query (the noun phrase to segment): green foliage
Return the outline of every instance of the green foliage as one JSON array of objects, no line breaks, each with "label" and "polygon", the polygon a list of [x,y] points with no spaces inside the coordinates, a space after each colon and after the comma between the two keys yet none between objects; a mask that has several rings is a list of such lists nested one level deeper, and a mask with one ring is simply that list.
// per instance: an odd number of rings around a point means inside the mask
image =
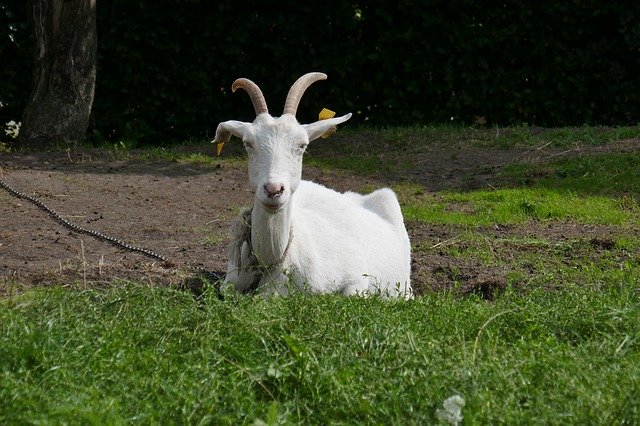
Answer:
[{"label": "green foliage", "polygon": [[378,298],[297,295],[271,299],[230,295],[223,301],[208,292],[202,301],[172,290],[122,284],[107,290],[79,291],[61,288],[31,291],[0,300],[0,421],[7,424],[55,422],[106,423],[201,423],[234,424],[261,421],[271,424],[290,423],[396,423],[434,424],[436,412],[446,398],[459,393],[466,401],[463,417],[469,423],[524,423],[534,418],[541,423],[635,423],[640,417],[638,378],[640,372],[638,266],[625,279],[602,277],[599,292],[570,284],[550,297],[544,290],[521,294],[508,291],[491,303],[474,297],[458,299],[447,293],[428,294],[411,301],[385,301]]},{"label": "green foliage", "polygon": [[[471,123],[475,121],[504,125],[526,123],[545,126],[595,124],[637,124],[640,107],[640,9],[627,2],[478,2],[467,0],[452,2],[406,0],[394,2],[376,0],[360,3],[339,0],[328,2],[279,2],[277,7],[257,0],[208,2],[203,0],[139,1],[113,0],[98,6],[99,69],[93,113],[92,137],[98,140],[139,140],[155,144],[160,140],[211,137],[218,121],[233,118],[252,120],[252,109],[246,96],[230,93],[230,83],[240,75],[254,79],[263,89],[273,113],[279,115],[288,86],[305,71],[320,70],[327,72],[331,82],[315,85],[300,111],[301,121],[311,121],[324,105],[340,112],[354,111],[352,122],[401,125],[420,123]],[[3,112],[16,119],[27,98],[31,52],[23,1],[7,0],[0,11],[7,19],[0,23],[0,50],[3,66],[0,72],[0,97],[16,109]]]},{"label": "green foliage", "polygon": [[5,123],[12,120],[19,121],[27,101],[30,89],[31,75],[29,71],[31,66],[32,40],[28,28],[26,10],[25,6],[27,2],[18,0],[0,0],[0,142],[4,141],[5,135],[4,131]]},{"label": "green foliage", "polygon": [[[279,115],[289,86],[298,76],[310,70],[322,69],[332,76],[332,93],[339,93],[348,86],[349,75],[344,68],[344,56],[351,45],[347,40],[355,31],[351,5],[340,1],[330,7],[322,3],[303,3],[286,1],[275,8],[263,2],[251,1],[242,3],[234,2],[182,1],[179,6],[180,12],[176,14],[176,1],[146,1],[134,3],[120,0],[98,7],[100,74],[107,77],[98,81],[94,114],[95,126],[104,138],[181,139],[190,136],[212,136],[218,121],[231,118],[253,120],[253,109],[246,96],[231,94],[230,85],[238,77],[245,76],[255,80],[263,89],[273,113]],[[299,115],[309,120],[318,113],[324,103],[302,106]],[[329,87],[317,86],[315,99],[327,99]],[[295,15],[285,11],[296,10]]]}]

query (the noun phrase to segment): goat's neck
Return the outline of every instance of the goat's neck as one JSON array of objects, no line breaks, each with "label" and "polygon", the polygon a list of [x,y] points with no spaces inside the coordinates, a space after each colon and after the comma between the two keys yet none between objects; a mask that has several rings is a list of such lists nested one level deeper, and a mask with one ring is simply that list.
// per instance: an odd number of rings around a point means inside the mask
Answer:
[{"label": "goat's neck", "polygon": [[291,226],[291,212],[292,200],[290,200],[282,210],[275,214],[269,213],[256,201],[253,208],[252,214],[251,240],[254,253],[259,262],[264,265],[271,265],[281,261],[284,254],[288,247],[292,231]]}]

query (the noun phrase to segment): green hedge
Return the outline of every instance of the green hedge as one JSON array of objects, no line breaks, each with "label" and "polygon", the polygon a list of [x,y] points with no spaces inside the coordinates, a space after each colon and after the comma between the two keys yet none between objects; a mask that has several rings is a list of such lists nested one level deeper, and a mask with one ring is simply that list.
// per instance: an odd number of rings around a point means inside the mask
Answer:
[{"label": "green hedge", "polygon": [[[454,122],[470,123],[482,116],[490,124],[526,123],[544,126],[585,124],[623,125],[640,123],[640,9],[634,1],[505,1],[498,2],[413,0],[356,2],[337,0],[318,2],[279,1],[276,7],[263,1],[143,0],[111,0],[98,3],[99,65],[92,127],[94,136],[109,139],[125,138],[155,141],[211,136],[220,119],[252,119],[252,108],[245,94],[230,94],[229,86],[240,75],[254,80],[263,88],[272,112],[279,116],[288,87],[301,74],[318,69],[329,74],[329,81],[315,84],[301,105],[300,120],[311,120],[324,105],[341,112],[355,112],[353,121],[381,125]],[[2,82],[0,96],[27,97],[23,84],[7,87]]]},{"label": "green hedge", "polygon": [[4,126],[9,120],[19,121],[30,92],[32,53],[32,42],[27,23],[24,1],[12,0],[8,1],[0,0],[0,104],[0,141],[5,140]]}]

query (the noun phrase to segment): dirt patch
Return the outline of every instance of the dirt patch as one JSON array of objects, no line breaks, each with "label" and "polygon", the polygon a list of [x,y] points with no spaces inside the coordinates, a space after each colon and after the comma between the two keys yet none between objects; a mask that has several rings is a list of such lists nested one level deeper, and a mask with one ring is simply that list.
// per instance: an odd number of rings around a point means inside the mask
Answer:
[{"label": "dirt patch", "polygon": [[[640,229],[630,230],[623,227],[579,224],[568,222],[532,222],[521,225],[496,225],[470,230],[466,227],[452,226],[435,226],[411,221],[407,227],[415,249],[412,255],[413,260],[412,279],[417,292],[446,290],[464,294],[475,294],[489,301],[506,288],[509,274],[526,275],[513,283],[515,288],[523,290],[529,278],[550,272],[544,268],[555,259],[575,267],[592,262],[598,263],[603,256],[622,265],[627,260],[637,261],[639,254],[616,249],[616,239],[626,236],[640,237]],[[453,255],[449,249],[454,245],[460,252],[469,247],[485,246],[487,252],[492,253],[491,260],[484,261],[473,256]],[[542,263],[528,262],[527,257],[542,259]],[[465,241],[471,236],[483,243]]]},{"label": "dirt patch", "polygon": [[[245,165],[242,161],[214,165],[159,161],[125,160],[114,158],[113,153],[96,150],[27,154],[0,154],[0,177],[17,190],[36,197],[74,223],[164,255],[171,261],[167,264],[114,246],[86,235],[73,232],[58,223],[33,204],[17,198],[0,188],[0,284],[11,282],[39,285],[107,286],[121,280],[134,280],[156,285],[182,285],[199,269],[223,272],[226,267],[227,230],[233,217],[253,200],[247,184]],[[318,168],[307,167],[303,176],[341,191],[360,188],[385,186],[406,179],[420,182],[429,190],[490,187],[498,169],[514,161],[537,161],[553,155],[548,151],[538,150],[532,159],[532,151],[523,149],[503,150],[456,146],[436,148],[428,154],[417,155],[410,171],[402,175],[392,175],[384,171],[374,176],[354,176],[344,172],[325,172]],[[413,282],[417,292],[432,290],[451,290],[458,284],[460,292],[477,294],[489,299],[506,286],[506,270],[473,260],[464,260],[432,251],[415,251],[413,258]],[[555,224],[550,226],[514,227],[497,226],[486,231],[498,235],[544,235],[556,239],[578,234],[603,251],[612,247],[611,230],[605,227]],[[455,237],[460,230],[452,227],[407,223],[413,246],[436,245]],[[183,149],[213,155],[212,147],[184,147]],[[631,144],[618,144],[618,149],[631,149]]]},{"label": "dirt patch", "polygon": [[[225,252],[229,223],[242,207],[250,205],[252,198],[243,164],[208,165],[168,162],[154,162],[113,160],[108,153],[95,151],[69,153],[25,154],[0,154],[1,178],[15,189],[37,198],[71,222],[116,238],[134,246],[148,249],[169,258],[169,265],[137,253],[131,252],[84,234],[74,232],[55,221],[45,212],[26,200],[16,198],[0,187],[0,283],[10,280],[41,285],[68,283],[91,286],[111,284],[114,280],[133,280],[157,284],[178,285],[199,269],[223,272],[226,268],[227,257]],[[372,184],[373,179],[356,177],[345,179],[344,174],[334,176],[312,168],[304,172],[306,177],[340,190]]]}]

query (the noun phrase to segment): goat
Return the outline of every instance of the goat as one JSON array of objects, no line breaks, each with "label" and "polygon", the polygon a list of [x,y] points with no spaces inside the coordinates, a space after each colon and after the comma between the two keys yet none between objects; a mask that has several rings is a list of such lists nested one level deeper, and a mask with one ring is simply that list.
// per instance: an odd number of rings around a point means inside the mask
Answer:
[{"label": "goat", "polygon": [[255,109],[256,119],[251,123],[232,120],[219,123],[213,143],[218,143],[218,153],[232,135],[242,139],[248,156],[248,178],[254,197],[252,208],[243,212],[232,227],[232,241],[229,246],[228,267],[224,285],[246,293],[258,291],[267,294],[287,294],[292,287],[316,293],[336,293],[350,295],[378,294],[388,297],[413,297],[410,282],[410,243],[397,197],[391,189],[383,188],[366,195],[350,192],[340,193],[314,182],[302,180],[302,158],[309,143],[349,119],[351,114],[300,125],[295,116],[302,95],[312,83],[328,78],[324,73],[308,73],[299,78],[288,91],[283,114],[276,118],[270,115],[262,92],[256,84],[245,78],[237,79],[232,86],[233,93],[240,88],[247,92]]}]

